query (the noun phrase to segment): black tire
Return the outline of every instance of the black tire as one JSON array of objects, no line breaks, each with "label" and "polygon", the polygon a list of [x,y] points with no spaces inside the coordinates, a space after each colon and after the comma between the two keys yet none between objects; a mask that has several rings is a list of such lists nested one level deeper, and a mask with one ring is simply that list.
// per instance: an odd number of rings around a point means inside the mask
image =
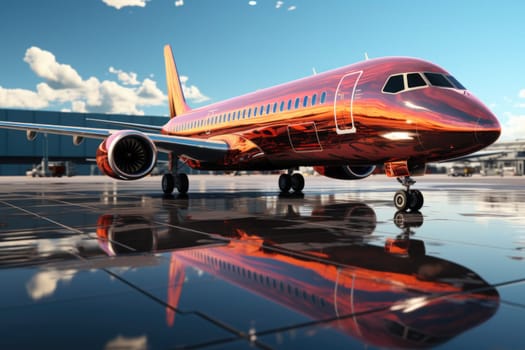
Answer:
[{"label": "black tire", "polygon": [[163,175],[161,183],[163,192],[168,195],[172,193],[174,189],[175,185],[174,184],[174,177],[172,174],[168,173]]},{"label": "black tire", "polygon": [[184,194],[185,194],[188,192],[189,188],[189,181],[188,176],[184,173],[180,173],[182,174],[178,174],[176,180],[176,187],[179,193]]},{"label": "black tire", "polygon": [[423,206],[424,202],[424,198],[422,193],[418,190],[411,190],[409,194],[408,203],[408,208],[412,211],[418,211]]},{"label": "black tire", "polygon": [[288,193],[292,186],[292,179],[290,175],[288,174],[281,174],[279,178],[279,189],[284,193]]},{"label": "black tire", "polygon": [[294,192],[299,193],[304,189],[305,181],[303,176],[299,173],[296,173],[291,176],[291,188],[292,188]]},{"label": "black tire", "polygon": [[394,198],[394,204],[396,208],[400,211],[405,211],[408,207],[408,196],[406,191],[404,190],[400,190],[395,193]]}]

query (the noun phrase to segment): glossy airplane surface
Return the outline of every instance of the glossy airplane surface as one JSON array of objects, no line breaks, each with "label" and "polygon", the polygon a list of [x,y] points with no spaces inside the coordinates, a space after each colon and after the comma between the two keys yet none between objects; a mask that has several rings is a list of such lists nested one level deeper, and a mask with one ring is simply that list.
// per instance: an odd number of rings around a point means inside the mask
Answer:
[{"label": "glossy airplane surface", "polygon": [[72,135],[74,144],[79,144],[85,137],[103,139],[96,153],[97,165],[108,176],[124,180],[135,180],[148,175],[156,164],[158,151],[170,154],[172,173],[164,175],[162,182],[163,191],[170,194],[175,188],[182,193],[187,193],[189,185],[187,176],[177,170],[177,159],[196,169],[207,170],[289,170],[278,179],[281,192],[301,192],[304,187],[304,177],[293,171],[300,166],[313,166],[321,174],[331,178],[351,180],[364,178],[371,175],[377,165],[384,166],[387,176],[396,177],[406,189],[395,192],[394,203],[398,209],[417,211],[423,204],[423,197],[420,191],[409,188],[414,182],[410,176],[424,174],[427,163],[460,157],[479,150],[492,143],[500,136],[500,126],[495,116],[448,72],[432,63],[412,58],[383,58],[369,60],[192,110],[185,102],[171,48],[167,45],[164,50],[171,119],[162,127],[108,121],[127,130],[91,128],[1,121],[0,127],[26,130],[28,139],[33,140],[38,132]]}]

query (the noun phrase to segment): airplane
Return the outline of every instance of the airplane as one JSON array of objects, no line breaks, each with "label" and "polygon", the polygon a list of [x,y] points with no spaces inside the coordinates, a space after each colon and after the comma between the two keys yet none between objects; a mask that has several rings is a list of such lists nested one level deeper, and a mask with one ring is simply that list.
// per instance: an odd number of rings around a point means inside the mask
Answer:
[{"label": "airplane", "polygon": [[499,122],[489,109],[447,71],[432,63],[416,58],[391,57],[371,59],[192,110],[185,101],[171,47],[167,44],[164,48],[170,120],[163,126],[158,126],[110,121],[105,122],[126,129],[109,129],[0,121],[0,128],[26,130],[27,140],[34,140],[38,132],[71,135],[76,146],[85,138],[103,139],[96,152],[97,165],[105,175],[122,180],[135,180],[147,176],[157,164],[157,152],[168,152],[171,172],[162,177],[162,191],[169,195],[176,189],[184,195],[189,189],[188,176],[179,170],[177,159],[195,169],[206,170],[287,170],[278,180],[280,191],[301,193],[305,184],[304,177],[295,171],[300,166],[313,166],[315,170],[326,177],[347,180],[363,179],[372,174],[377,165],[384,165],[386,176],[397,178],[404,188],[394,194],[394,203],[397,209],[416,211],[423,206],[424,199],[421,192],[410,188],[415,182],[411,177],[424,175],[426,164],[464,156],[484,148],[497,140],[501,131]]},{"label": "airplane", "polygon": [[[171,327],[188,306],[199,302],[187,296],[192,294],[192,283],[186,283],[188,270],[196,269],[305,316],[317,323],[324,322],[340,332],[374,347],[411,349],[433,347],[445,343],[465,331],[484,323],[497,312],[500,302],[499,293],[476,273],[454,262],[427,255],[423,241],[412,238],[406,230],[391,242],[388,238],[389,250],[365,239],[375,231],[377,218],[374,209],[363,202],[315,205],[311,216],[278,213],[258,218],[262,225],[253,225],[254,217],[234,212],[231,219],[215,218],[173,206],[166,209],[168,230],[161,230],[153,218],[129,211],[102,214],[97,222],[97,236],[102,249],[111,257],[141,256],[145,253],[170,253],[168,290],[166,294],[166,324]],[[243,304],[242,315],[252,315],[250,307]],[[411,217],[415,214],[403,212],[398,215]],[[229,312],[235,313],[236,305],[232,303]],[[211,233],[210,237],[204,238],[203,232]]]}]

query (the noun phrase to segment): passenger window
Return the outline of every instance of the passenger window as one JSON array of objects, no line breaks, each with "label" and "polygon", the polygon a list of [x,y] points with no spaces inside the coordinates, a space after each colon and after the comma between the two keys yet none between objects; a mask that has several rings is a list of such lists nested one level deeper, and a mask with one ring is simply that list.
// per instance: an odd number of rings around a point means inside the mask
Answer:
[{"label": "passenger window", "polygon": [[267,114],[271,113],[270,112],[270,108],[271,108],[270,104],[267,104],[266,113]]},{"label": "passenger window", "polygon": [[455,87],[461,90],[466,90],[466,89],[457,79],[450,75],[446,77],[455,85]]},{"label": "passenger window", "polygon": [[299,108],[300,100],[300,98],[296,98],[294,108],[297,109]]},{"label": "passenger window", "polygon": [[255,117],[257,116],[257,107],[254,108],[253,117]]},{"label": "passenger window", "polygon": [[407,74],[407,82],[408,88],[413,88],[417,87],[426,86],[426,83],[422,77],[419,73],[411,73]]},{"label": "passenger window", "polygon": [[264,106],[260,106],[259,115],[262,116],[264,112]]},{"label": "passenger window", "polygon": [[324,104],[326,100],[326,92],[324,92],[321,94],[320,103],[323,104]]},{"label": "passenger window", "polygon": [[451,88],[455,87],[441,74],[437,73],[427,73],[429,72],[423,74],[427,77],[427,78],[431,84],[431,85],[441,87],[447,87]]},{"label": "passenger window", "polygon": [[280,111],[283,112],[285,104],[285,103],[283,100],[280,105]]},{"label": "passenger window", "polygon": [[305,96],[303,100],[303,107],[307,107],[308,105],[308,96]]},{"label": "passenger window", "polygon": [[251,116],[251,107],[250,109],[249,107],[248,112],[247,118],[250,118]]},{"label": "passenger window", "polygon": [[273,113],[276,113],[277,111],[277,103],[275,102],[273,106]]},{"label": "passenger window", "polygon": [[383,92],[392,93],[396,93],[401,91],[404,90],[404,86],[403,75],[401,74],[399,75],[395,75],[390,77],[387,81],[383,89]]},{"label": "passenger window", "polygon": [[244,109],[242,115],[242,119],[245,119],[246,115],[246,109]]},{"label": "passenger window", "polygon": [[317,100],[317,94],[314,94],[312,97],[312,106],[314,106],[316,104]]},{"label": "passenger window", "polygon": [[228,113],[228,119],[226,120],[230,121],[231,119],[231,113]]},{"label": "passenger window", "polygon": [[288,104],[287,109],[290,110],[291,110],[292,105],[292,101],[291,98],[288,102]]}]

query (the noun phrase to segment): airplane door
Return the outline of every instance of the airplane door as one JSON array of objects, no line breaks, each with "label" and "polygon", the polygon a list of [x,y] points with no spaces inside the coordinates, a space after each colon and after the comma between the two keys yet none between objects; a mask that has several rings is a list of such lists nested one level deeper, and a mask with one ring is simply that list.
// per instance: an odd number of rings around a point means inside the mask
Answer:
[{"label": "airplane door", "polygon": [[354,124],[353,109],[353,101],[358,80],[362,76],[362,71],[350,73],[342,77],[337,87],[334,105],[334,111],[336,130],[337,134],[342,134],[355,133],[356,129]]}]

